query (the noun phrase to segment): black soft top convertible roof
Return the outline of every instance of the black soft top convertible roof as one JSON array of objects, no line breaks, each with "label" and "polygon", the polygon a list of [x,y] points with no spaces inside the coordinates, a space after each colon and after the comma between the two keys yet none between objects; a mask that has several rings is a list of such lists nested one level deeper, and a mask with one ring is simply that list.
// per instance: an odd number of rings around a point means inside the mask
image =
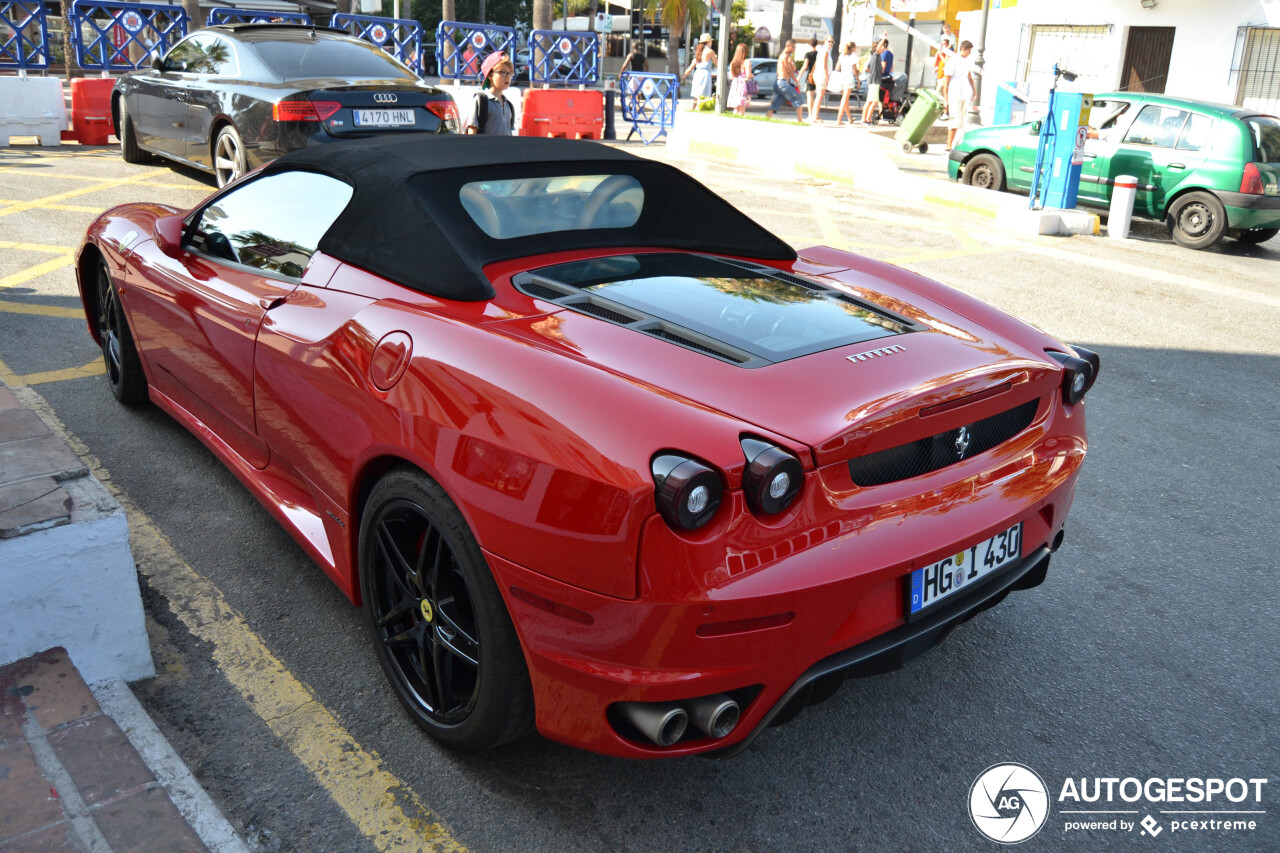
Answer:
[{"label": "black soft top convertible roof", "polygon": [[[482,268],[490,263],[549,252],[587,248],[671,248],[783,261],[796,259],[793,249],[692,178],[674,168],[596,143],[545,138],[408,134],[316,146],[288,154],[263,167],[266,174],[298,169],[326,173],[353,186],[352,200],[320,241],[320,251],[421,292],[449,299],[475,301],[491,298],[495,293]],[[560,231],[506,239],[490,238],[465,211],[458,195],[463,184],[485,180],[594,174],[624,174],[634,176],[644,188],[645,200],[639,220],[631,227]]]}]

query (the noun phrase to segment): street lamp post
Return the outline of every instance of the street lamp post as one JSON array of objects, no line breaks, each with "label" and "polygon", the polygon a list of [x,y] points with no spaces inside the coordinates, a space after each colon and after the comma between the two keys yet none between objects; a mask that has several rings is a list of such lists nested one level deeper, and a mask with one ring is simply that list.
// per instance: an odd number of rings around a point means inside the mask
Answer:
[{"label": "street lamp post", "polygon": [[970,109],[966,119],[966,124],[981,125],[980,106],[983,81],[982,74],[985,61],[984,57],[990,0],[984,0],[982,11],[979,40],[976,49],[976,54],[973,60],[975,79],[974,91]]}]

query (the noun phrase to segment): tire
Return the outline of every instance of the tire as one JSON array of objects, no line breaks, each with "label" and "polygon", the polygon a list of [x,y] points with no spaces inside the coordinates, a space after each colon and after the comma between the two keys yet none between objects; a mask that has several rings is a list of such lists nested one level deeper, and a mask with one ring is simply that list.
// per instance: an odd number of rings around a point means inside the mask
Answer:
[{"label": "tire", "polygon": [[519,641],[498,589],[477,544],[460,513],[438,484],[416,469],[394,469],[374,486],[361,521],[359,540],[359,569],[365,616],[380,662],[397,696],[416,723],[445,746],[462,751],[483,751],[521,737],[533,728],[533,702],[529,676]]},{"label": "tire", "polygon": [[1235,232],[1230,235],[1240,242],[1252,245],[1259,244],[1270,240],[1280,233],[1280,228],[1266,228],[1264,229],[1256,229],[1242,230]]},{"label": "tire", "polygon": [[985,153],[974,156],[965,166],[963,180],[965,184],[985,189],[997,190],[1003,190],[1005,185],[1005,176],[1003,164],[995,155]]},{"label": "tire", "polygon": [[1219,242],[1225,233],[1227,224],[1225,209],[1216,196],[1204,191],[1193,191],[1178,198],[1170,207],[1167,214],[1166,224],[1174,241],[1184,247],[1192,249],[1206,249]]},{"label": "tire", "polygon": [[212,160],[217,185],[220,189],[242,175],[248,170],[244,147],[240,137],[234,126],[226,125],[217,132],[212,148]]},{"label": "tire", "polygon": [[141,147],[138,142],[136,132],[127,105],[127,100],[123,96],[118,99],[118,136],[120,140],[122,157],[125,162],[133,164],[141,164],[149,161],[149,156]]},{"label": "tire", "polygon": [[916,146],[915,146],[908,142],[909,143],[903,143],[902,147],[903,153],[911,153],[915,150]]},{"label": "tire", "polygon": [[113,394],[119,402],[130,405],[143,402],[148,398],[147,381],[119,297],[119,292],[110,275],[108,267],[104,261],[99,261],[97,271],[97,324],[108,382]]},{"label": "tire", "polygon": [[928,149],[928,143],[922,142],[917,147],[918,153],[923,154],[927,153]]}]

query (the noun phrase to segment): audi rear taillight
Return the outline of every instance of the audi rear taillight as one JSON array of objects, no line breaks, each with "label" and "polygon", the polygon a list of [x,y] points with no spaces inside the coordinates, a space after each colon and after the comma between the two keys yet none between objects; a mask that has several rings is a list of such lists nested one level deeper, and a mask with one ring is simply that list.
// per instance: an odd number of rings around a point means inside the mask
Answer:
[{"label": "audi rear taillight", "polygon": [[1260,195],[1264,194],[1264,184],[1262,176],[1255,163],[1250,162],[1245,164],[1239,192],[1249,194],[1255,194]]},{"label": "audi rear taillight", "polygon": [[341,103],[329,101],[282,101],[273,105],[273,119],[277,121],[323,121],[329,118],[342,107]]},{"label": "audi rear taillight", "polygon": [[451,130],[456,130],[460,121],[458,112],[455,103],[451,100],[443,100],[439,101],[428,101],[425,107],[446,124]]}]

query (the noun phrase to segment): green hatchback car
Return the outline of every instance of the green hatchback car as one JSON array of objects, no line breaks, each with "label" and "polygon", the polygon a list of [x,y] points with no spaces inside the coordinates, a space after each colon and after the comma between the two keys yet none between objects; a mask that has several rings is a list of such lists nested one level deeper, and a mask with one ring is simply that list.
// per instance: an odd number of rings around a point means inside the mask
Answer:
[{"label": "green hatchback car", "polygon": [[[1280,234],[1280,119],[1236,107],[1149,94],[1120,92],[1094,96],[1078,194],[1080,205],[1107,208],[1117,176],[1128,175],[1138,179],[1134,215],[1166,222],[1174,241],[1189,248],[1202,249],[1216,244],[1224,235],[1248,243],[1260,243]],[[969,129],[949,155],[950,178],[983,188],[1029,192],[1036,159],[1040,121],[1019,125]]]}]

